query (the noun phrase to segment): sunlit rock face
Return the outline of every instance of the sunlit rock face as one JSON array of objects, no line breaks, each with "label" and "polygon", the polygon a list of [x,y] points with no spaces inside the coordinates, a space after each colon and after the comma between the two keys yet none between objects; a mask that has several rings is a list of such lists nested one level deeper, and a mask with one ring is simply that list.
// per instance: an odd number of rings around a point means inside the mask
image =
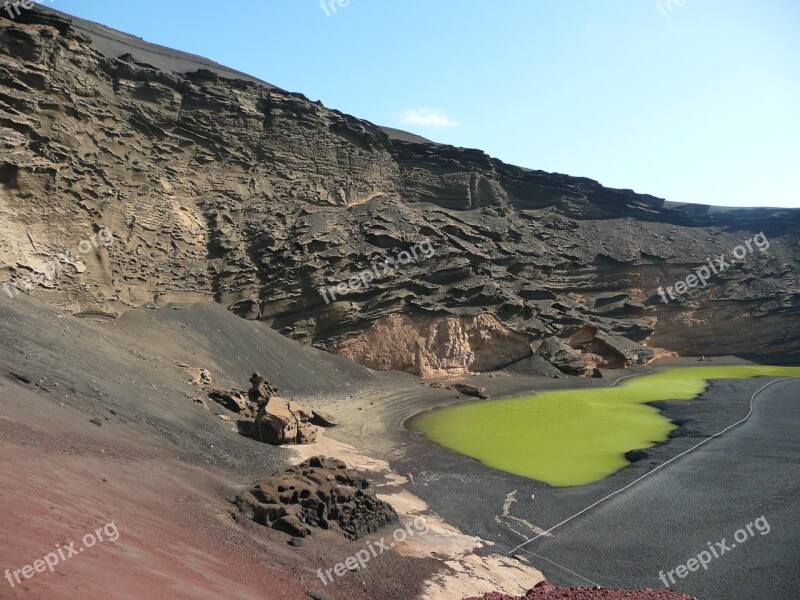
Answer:
[{"label": "sunlit rock face", "polygon": [[530,336],[517,333],[504,325],[494,315],[484,314],[474,317],[415,317],[397,314],[382,318],[364,331],[344,338],[335,348],[335,352],[375,370],[400,370],[427,377],[455,375],[496,370],[521,359],[531,354]]},{"label": "sunlit rock face", "polygon": [[[227,80],[208,68],[185,74],[164,71],[137,58],[135,49],[102,55],[65,20],[33,9],[12,20],[0,16],[0,280],[4,294],[29,293],[68,312],[117,315],[135,306],[213,300],[246,318],[264,320],[288,337],[342,351],[367,363],[423,373],[481,371],[529,351],[529,342],[566,337],[585,324],[597,329],[595,346],[578,350],[587,366],[622,366],[630,360],[603,341],[604,334],[684,354],[797,352],[800,335],[798,269],[800,211],[784,209],[731,210],[669,204],[652,196],[605,188],[593,180],[512,167],[477,151],[416,141],[278,89],[247,80]],[[657,290],[684,279],[697,267],[762,232],[771,244],[666,303]],[[395,268],[329,302],[321,292],[401,254],[426,239],[436,252]],[[403,344],[391,349],[369,333],[371,327],[388,328]],[[81,245],[106,229],[113,233],[113,244]],[[494,336],[492,343],[480,337],[487,326]],[[412,358],[407,348],[417,346],[420,355]],[[362,347],[370,335],[376,347]],[[440,341],[447,350],[429,349]]]}]

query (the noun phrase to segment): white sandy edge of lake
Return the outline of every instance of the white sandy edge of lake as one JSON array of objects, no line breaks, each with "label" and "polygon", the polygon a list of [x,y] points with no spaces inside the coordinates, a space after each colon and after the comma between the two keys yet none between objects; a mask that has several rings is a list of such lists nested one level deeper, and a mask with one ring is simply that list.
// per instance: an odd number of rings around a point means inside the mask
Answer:
[{"label": "white sandy edge of lake", "polygon": [[[352,446],[321,435],[314,444],[292,447],[298,463],[319,455],[334,457],[346,463],[348,467],[380,476],[389,483],[374,485],[380,499],[390,503],[399,514],[403,525],[411,523],[420,516],[425,517],[429,530],[425,535],[408,536],[405,542],[395,544],[393,549],[405,556],[436,559],[444,563],[441,571],[427,581],[421,600],[458,600],[491,592],[497,592],[522,596],[544,578],[541,572],[510,557],[491,553],[479,556],[475,551],[495,544],[477,537],[466,535],[430,511],[426,503],[407,489],[391,490],[381,493],[381,488],[395,488],[408,485],[408,478],[391,471],[388,462],[368,457]],[[409,531],[417,531],[411,525]]]}]

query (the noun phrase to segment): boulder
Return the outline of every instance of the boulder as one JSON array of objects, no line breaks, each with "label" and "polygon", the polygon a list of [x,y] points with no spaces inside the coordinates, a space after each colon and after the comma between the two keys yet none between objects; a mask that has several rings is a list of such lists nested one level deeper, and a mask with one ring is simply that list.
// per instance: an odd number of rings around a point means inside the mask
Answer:
[{"label": "boulder", "polygon": [[449,387],[467,396],[476,397],[482,399],[487,399],[490,397],[488,392],[485,388],[465,383],[457,383]]},{"label": "boulder", "polygon": [[250,401],[257,405],[270,399],[278,394],[278,389],[267,380],[261,376],[256,372],[250,378],[251,387],[248,392],[248,397]]},{"label": "boulder", "polygon": [[313,409],[311,423],[322,427],[329,428],[337,426],[339,423],[337,419],[328,413],[322,411],[314,410]]},{"label": "boulder", "polygon": [[646,364],[660,356],[660,349],[647,347],[623,336],[608,333],[589,323],[582,323],[562,332],[562,337],[551,337],[542,342],[537,354],[564,372],[582,376],[603,377],[598,369],[615,369],[626,368],[635,364]]},{"label": "boulder", "polygon": [[306,444],[313,443],[316,439],[318,429],[313,425],[309,423],[312,412],[301,407],[293,401],[274,396],[267,401],[260,404],[255,419],[252,436],[260,441],[276,445],[289,444]]},{"label": "boulder", "polygon": [[244,417],[249,418],[253,418],[256,413],[256,409],[240,391],[236,390],[230,390],[214,389],[208,394],[211,399],[233,412],[240,414]]},{"label": "boulder", "polygon": [[581,354],[583,362],[592,370],[596,367],[605,368],[626,368],[634,364],[645,364],[653,360],[656,354],[655,349],[644,346],[621,335],[615,335],[605,332],[590,324],[584,324],[572,332],[566,340],[567,344]]}]

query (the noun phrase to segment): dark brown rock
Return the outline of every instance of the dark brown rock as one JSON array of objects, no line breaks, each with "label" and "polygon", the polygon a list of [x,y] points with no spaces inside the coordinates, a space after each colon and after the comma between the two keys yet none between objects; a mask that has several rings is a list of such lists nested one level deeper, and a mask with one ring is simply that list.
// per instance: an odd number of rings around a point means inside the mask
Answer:
[{"label": "dark brown rock", "polygon": [[237,495],[232,501],[245,516],[261,524],[281,530],[295,537],[307,537],[315,528],[337,531],[349,539],[356,539],[377,531],[387,525],[398,521],[397,513],[388,503],[378,500],[368,481],[350,469],[342,462],[335,459],[318,456],[310,459],[294,467],[255,483],[248,489]]},{"label": "dark brown rock", "polygon": [[451,386],[454,390],[458,391],[467,396],[480,398],[481,399],[487,399],[490,397],[488,392],[485,388],[465,383],[457,383]]},{"label": "dark brown rock", "polygon": [[313,410],[311,422],[312,424],[327,428],[336,427],[339,423],[337,419],[333,416],[328,413],[321,411],[317,410]]},{"label": "dark brown rock", "polygon": [[255,414],[255,406],[250,403],[243,393],[237,390],[231,390],[215,389],[207,394],[211,399],[233,412],[237,413],[246,418],[254,418]]},{"label": "dark brown rock", "polygon": [[248,392],[248,397],[250,401],[257,405],[267,401],[278,394],[278,389],[267,380],[259,375],[258,373],[253,373],[250,379],[251,386]]}]

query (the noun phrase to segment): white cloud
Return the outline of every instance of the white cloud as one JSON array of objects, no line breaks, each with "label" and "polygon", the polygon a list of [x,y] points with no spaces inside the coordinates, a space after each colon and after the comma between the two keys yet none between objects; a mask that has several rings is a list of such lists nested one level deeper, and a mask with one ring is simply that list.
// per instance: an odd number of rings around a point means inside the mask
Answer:
[{"label": "white cloud", "polygon": [[403,111],[400,116],[400,119],[404,124],[435,128],[458,127],[460,123],[451,118],[441,109],[422,108],[420,109],[408,109]]}]

